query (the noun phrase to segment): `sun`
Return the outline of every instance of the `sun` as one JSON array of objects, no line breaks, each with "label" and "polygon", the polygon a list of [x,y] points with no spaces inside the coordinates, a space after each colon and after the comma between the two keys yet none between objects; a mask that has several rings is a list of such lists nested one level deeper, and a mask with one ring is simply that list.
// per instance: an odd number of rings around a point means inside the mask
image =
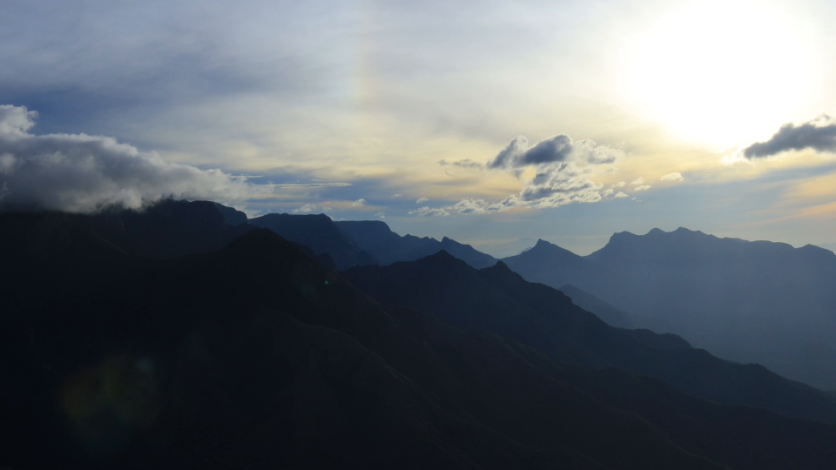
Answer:
[{"label": "sun", "polygon": [[812,47],[807,43],[804,30],[784,14],[764,7],[762,3],[736,2],[732,0],[698,2],[659,15],[626,46],[626,77],[622,77],[622,89],[634,108],[645,117],[655,121],[682,138],[718,146],[738,145],[746,140],[763,136],[764,130],[776,130],[811,93],[813,68]]}]

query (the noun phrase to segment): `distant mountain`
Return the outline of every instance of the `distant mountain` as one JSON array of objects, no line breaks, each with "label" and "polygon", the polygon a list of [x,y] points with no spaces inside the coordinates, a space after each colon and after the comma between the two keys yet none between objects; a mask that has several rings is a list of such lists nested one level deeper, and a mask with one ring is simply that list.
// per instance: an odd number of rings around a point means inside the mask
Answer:
[{"label": "distant mountain", "polygon": [[503,261],[528,280],[558,287],[571,284],[618,308],[632,313],[636,326],[680,334],[696,346],[705,348],[722,357],[741,362],[758,362],[787,377],[828,389],[836,388],[836,289],[836,254],[810,245],[797,249],[785,244],[762,241],[750,242],[737,239],[723,239],[681,228],[669,233],[656,229],[641,237],[627,232],[615,234],[604,248],[586,257],[580,257],[547,242],[540,243],[530,251]]},{"label": "distant mountain", "polygon": [[437,253],[443,249],[455,257],[478,269],[494,265],[497,260],[491,256],[476,250],[469,245],[462,244],[446,237],[440,241],[427,237],[421,238],[409,235],[401,236],[391,231],[387,224],[381,221],[339,221],[335,223],[339,229],[357,243],[361,248],[369,253],[382,265],[388,265],[398,261],[413,261]]},{"label": "distant mountain", "polygon": [[410,263],[396,263],[387,267],[371,266],[353,268],[344,274],[350,282],[385,305],[402,305],[437,316],[441,320],[462,329],[478,328],[521,342],[559,361],[594,367],[616,367],[661,378],[684,392],[718,402],[762,407],[794,417],[836,421],[836,403],[827,394],[802,384],[784,379],[760,366],[735,364],[712,356],[704,350],[693,349],[687,342],[673,335],[660,335],[610,327],[592,314],[575,306],[569,298],[553,288],[527,282],[503,263],[478,271],[444,252]]},{"label": "distant mountain", "polygon": [[248,220],[249,224],[270,230],[286,239],[309,247],[317,254],[328,253],[333,260],[338,270],[344,270],[356,265],[377,264],[376,260],[359,246],[355,241],[343,234],[334,222],[327,216],[323,214],[313,215],[275,214],[269,214]]},{"label": "distant mountain", "polygon": [[631,319],[631,315],[610,305],[594,296],[568,284],[561,287],[559,290],[570,298],[574,304],[595,315],[609,325],[622,328],[632,328],[633,322]]},{"label": "distant mountain", "polygon": [[[1,285],[40,285],[40,298],[6,297],[0,324],[0,435],[0,463],[23,469],[271,468],[610,469],[829,469],[836,465],[836,426],[790,419],[757,408],[717,405],[676,391],[661,381],[610,368],[600,369],[558,363],[519,342],[478,329],[458,329],[417,310],[378,304],[296,246],[267,230],[252,230],[216,252],[164,260],[132,256],[103,243],[84,228],[63,231],[46,242],[51,252],[20,252],[0,269]],[[466,304],[489,283],[509,308],[520,307],[520,327],[533,320],[533,309],[548,310],[547,301],[571,310],[554,310],[540,323],[580,327],[582,344],[604,331],[603,340],[633,345],[651,355],[676,350],[648,335],[643,342],[622,336],[551,289],[526,283],[501,265],[479,272],[443,253],[421,262],[355,270],[395,274],[413,272],[415,266],[440,265],[474,286],[450,308]],[[95,264],[65,263],[60,277],[88,280],[71,292],[58,289],[51,265],[95,253]],[[0,218],[0,235],[28,246],[39,245],[38,231],[5,232]],[[499,306],[486,301],[486,327],[499,313]],[[698,360],[687,369],[703,370]],[[33,262],[46,269],[26,269]],[[421,288],[432,283],[418,277]],[[427,305],[445,300],[436,295]]]}]

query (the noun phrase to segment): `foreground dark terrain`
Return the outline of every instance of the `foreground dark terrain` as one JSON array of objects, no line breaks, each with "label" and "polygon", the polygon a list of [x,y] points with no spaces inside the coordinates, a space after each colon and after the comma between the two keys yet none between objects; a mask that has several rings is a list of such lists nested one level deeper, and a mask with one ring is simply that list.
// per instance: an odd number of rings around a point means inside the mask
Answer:
[{"label": "foreground dark terrain", "polygon": [[330,232],[345,258],[294,243],[266,229],[230,223],[212,203],[170,203],[164,211],[84,217],[61,214],[8,214],[0,217],[0,293],[4,306],[0,324],[0,435],[0,463],[20,470],[64,468],[327,468],[816,469],[836,468],[836,400],[820,391],[782,378],[759,366],[731,364],[692,347],[681,337],[610,327],[552,288],[526,282],[502,264],[478,270],[444,252],[422,259],[385,266],[359,266],[340,275],[333,266],[358,260],[369,261],[361,247]]}]

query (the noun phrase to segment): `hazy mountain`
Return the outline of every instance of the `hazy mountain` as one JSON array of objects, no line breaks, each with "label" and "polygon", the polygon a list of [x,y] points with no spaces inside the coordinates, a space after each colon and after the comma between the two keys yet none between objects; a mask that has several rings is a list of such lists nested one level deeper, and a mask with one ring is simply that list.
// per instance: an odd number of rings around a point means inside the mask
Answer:
[{"label": "hazy mountain", "polygon": [[558,289],[570,298],[574,304],[594,314],[609,325],[622,328],[629,328],[633,327],[633,322],[630,317],[631,315],[610,305],[594,296],[571,285],[567,284]]},{"label": "hazy mountain", "polygon": [[[1,286],[31,284],[42,286],[41,299],[9,298],[0,321],[0,431],[4,437],[0,462],[22,469],[83,468],[358,468],[781,469],[785,468],[830,469],[836,462],[836,427],[787,418],[756,408],[718,405],[677,392],[659,380],[636,376],[617,369],[598,369],[560,364],[518,342],[476,329],[458,330],[414,309],[381,306],[298,248],[266,230],[252,230],[219,251],[166,260],[133,257],[100,242],[83,227],[50,240],[56,259],[22,251],[0,271]],[[66,263],[62,274],[91,281],[69,293],[56,290],[51,269],[26,270],[28,264],[54,265],[57,259],[73,259],[96,253],[93,264]],[[481,278],[505,284],[515,278],[502,265],[479,272],[443,254],[423,262],[453,267],[482,286]],[[562,324],[591,325],[591,332],[607,327],[594,316],[579,310],[551,312]],[[527,287],[510,307],[526,307],[529,294],[548,292],[541,300],[572,305],[555,290],[518,281]],[[0,239],[33,242],[0,216]],[[672,350],[660,344],[645,347],[649,354]]]},{"label": "hazy mountain", "polygon": [[445,237],[440,241],[427,237],[421,238],[410,235],[401,236],[391,231],[387,224],[381,221],[339,221],[335,223],[340,230],[352,239],[364,250],[371,254],[382,265],[388,265],[398,261],[413,261],[437,253],[443,249],[455,257],[478,269],[494,265],[497,260],[491,256],[480,252],[469,245],[459,243],[454,240]]},{"label": "hazy mountain", "polygon": [[268,214],[257,218],[249,219],[249,224],[268,229],[288,240],[310,247],[317,254],[326,253],[330,255],[338,269],[343,270],[356,265],[375,264],[377,263],[373,257],[362,249],[355,241],[343,234],[334,222],[327,216],[323,214],[314,215]]},{"label": "hazy mountain", "polygon": [[830,396],[811,387],[784,379],[760,366],[735,364],[712,356],[704,350],[692,349],[687,342],[673,335],[660,335],[611,327],[592,314],[574,305],[568,297],[553,288],[527,282],[503,263],[478,271],[442,251],[441,253],[410,263],[397,263],[387,267],[371,266],[353,268],[344,274],[349,281],[385,305],[402,305],[435,315],[441,320],[459,328],[479,328],[520,342],[536,349],[559,361],[594,367],[617,367],[661,378],[687,393],[722,403],[758,406],[791,416],[809,419],[836,420],[836,404]]},{"label": "hazy mountain", "polygon": [[680,334],[696,346],[705,348],[722,357],[742,362],[758,362],[785,376],[825,388],[836,388],[836,348],[831,340],[836,336],[836,254],[811,245],[797,249],[785,244],[762,241],[750,242],[737,239],[723,239],[681,228],[669,233],[654,229],[642,237],[626,232],[615,234],[603,249],[582,258],[546,242],[539,243],[533,250],[503,261],[528,280],[556,287],[571,284],[618,308],[631,313],[636,326]]}]

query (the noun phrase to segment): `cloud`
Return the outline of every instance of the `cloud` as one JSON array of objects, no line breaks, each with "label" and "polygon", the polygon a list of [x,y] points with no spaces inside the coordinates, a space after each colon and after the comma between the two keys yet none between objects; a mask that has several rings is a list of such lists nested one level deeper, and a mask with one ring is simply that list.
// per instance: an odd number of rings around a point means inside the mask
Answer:
[{"label": "cloud", "polygon": [[375,217],[377,217],[381,219],[385,219],[385,212],[379,212],[375,214]]},{"label": "cloud", "polygon": [[398,198],[402,197],[402,194],[398,193],[399,194],[395,194],[390,197],[392,198]]},{"label": "cloud", "polygon": [[450,216],[449,212],[443,208],[430,208],[425,206],[413,211],[408,212],[410,215],[429,216]]},{"label": "cloud", "polygon": [[616,198],[628,198],[629,196],[629,195],[625,193],[620,191],[613,197]]},{"label": "cloud", "polygon": [[420,197],[420,198],[416,200],[416,204],[420,204],[429,201],[429,199],[425,197]]},{"label": "cloud", "polygon": [[316,188],[339,187],[347,187],[352,185],[350,183],[338,182],[334,182],[330,183],[284,183],[272,184],[272,187],[276,189],[299,189]]},{"label": "cloud", "polygon": [[621,188],[625,186],[626,186],[626,182],[622,181],[618,183],[612,185],[613,188]]},{"label": "cloud", "polygon": [[575,143],[568,135],[559,135],[539,142],[533,146],[529,146],[528,139],[520,135],[514,139],[492,160],[488,162],[487,167],[492,169],[503,168],[516,168],[554,163],[573,162],[591,164],[610,164],[625,155],[623,151],[588,140],[582,140]]},{"label": "cloud", "polygon": [[664,175],[659,179],[662,181],[676,182],[683,181],[684,179],[681,173],[677,172],[674,172],[669,174]]},{"label": "cloud", "polygon": [[351,205],[353,207],[359,207],[364,206],[366,202],[364,198],[361,198],[357,200],[352,202]]},{"label": "cloud", "polygon": [[642,185],[645,181],[643,177],[640,177],[637,179],[630,183],[635,186]]},{"label": "cloud", "polygon": [[24,107],[1,105],[0,113],[0,210],[53,210],[73,212],[93,212],[109,207],[137,209],[165,198],[208,199],[229,203],[242,201],[272,191],[272,186],[248,184],[245,177],[237,177],[215,169],[204,170],[193,166],[166,162],[155,152],[142,152],[130,145],[120,143],[109,137],[80,134],[58,134],[36,135],[29,132],[35,125],[36,113]]},{"label": "cloud", "polygon": [[816,119],[797,126],[791,123],[783,125],[768,141],[755,143],[743,150],[743,154],[747,159],[764,158],[778,154],[785,151],[811,149],[821,152],[836,152],[836,119],[825,114]]},{"label": "cloud", "polygon": [[652,187],[649,185],[640,185],[642,186],[635,187],[634,190],[637,191],[644,191],[649,189]]},{"label": "cloud", "polygon": [[438,162],[439,165],[444,166],[450,165],[459,167],[464,168],[473,168],[471,169],[483,168],[483,165],[479,163],[469,159],[464,159],[456,161],[449,162],[443,159]]},{"label": "cloud", "polygon": [[[574,141],[567,135],[559,135],[530,146],[527,139],[521,136],[514,139],[485,166],[490,169],[511,170],[520,178],[525,168],[534,168],[534,178],[521,180],[522,188],[518,194],[513,194],[498,202],[492,202],[481,199],[466,199],[440,209],[423,208],[409,213],[421,215],[484,214],[502,211],[517,207],[543,208],[556,207],[577,202],[591,203],[600,201],[613,192],[602,194],[603,184],[594,182],[590,179],[607,171],[608,167],[624,155],[623,151],[588,140]],[[442,160],[440,164],[448,164]]]}]

